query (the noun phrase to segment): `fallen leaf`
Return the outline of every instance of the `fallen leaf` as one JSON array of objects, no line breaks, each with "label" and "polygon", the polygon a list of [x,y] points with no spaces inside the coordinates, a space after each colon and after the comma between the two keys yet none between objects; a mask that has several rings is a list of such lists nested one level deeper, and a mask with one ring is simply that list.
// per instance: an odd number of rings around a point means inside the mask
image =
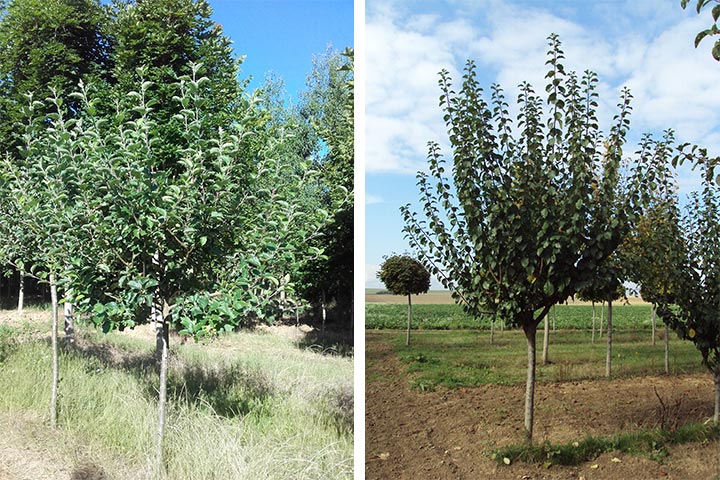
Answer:
[{"label": "fallen leaf", "polygon": [[382,460],[386,460],[388,459],[390,454],[386,452],[382,453],[381,453],[377,456]]},{"label": "fallen leaf", "polygon": [[593,469],[597,469],[599,468],[599,464],[594,464],[589,468]]},{"label": "fallen leaf", "polygon": [[576,441],[572,443],[572,446],[575,447],[579,447],[579,442]]},{"label": "fallen leaf", "polygon": [[615,457],[614,456],[611,460],[612,462],[617,463],[621,463],[621,460],[619,458]]},{"label": "fallen leaf", "polygon": [[508,457],[504,457],[503,460],[504,464],[509,465],[510,465],[511,461]]}]

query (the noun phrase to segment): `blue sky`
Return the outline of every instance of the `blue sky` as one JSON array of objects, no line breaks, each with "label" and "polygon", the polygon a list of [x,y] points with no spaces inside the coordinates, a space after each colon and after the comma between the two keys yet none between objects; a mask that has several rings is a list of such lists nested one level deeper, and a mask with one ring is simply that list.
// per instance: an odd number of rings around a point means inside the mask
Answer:
[{"label": "blue sky", "polygon": [[262,85],[267,73],[271,72],[283,78],[288,95],[292,98],[297,98],[297,93],[305,88],[305,78],[312,70],[312,56],[325,53],[328,45],[341,52],[347,46],[353,46],[353,0],[208,0],[214,12],[212,18],[223,26],[224,31],[233,41],[233,45],[236,55],[246,55],[240,76],[243,79],[253,76],[249,89],[254,90]]},{"label": "blue sky", "polygon": [[[577,0],[467,0],[421,1],[366,0],[366,21],[365,214],[365,287],[381,287],[375,275],[384,255],[404,252],[408,247],[402,236],[401,204],[417,203],[416,171],[426,169],[427,142],[438,141],[446,157],[451,156],[439,106],[438,71],[447,69],[457,81],[467,59],[474,59],[484,88],[499,82],[511,106],[517,95],[517,84],[526,79],[543,93],[548,34],[559,33],[566,57],[565,68],[579,72],[589,69],[599,74],[600,128],[607,132],[623,85],[629,87],[634,97],[628,153],[635,151],[634,145],[645,132],[658,134],[667,127],[675,130],[678,143],[691,142],[706,146],[711,154],[720,156],[720,64],[709,55],[713,40],[705,40],[697,50],[692,46],[696,33],[712,24],[709,10],[698,16],[692,5],[683,11],[678,0],[596,0],[592,2]],[[682,196],[697,187],[696,174],[685,167],[678,173]]]}]

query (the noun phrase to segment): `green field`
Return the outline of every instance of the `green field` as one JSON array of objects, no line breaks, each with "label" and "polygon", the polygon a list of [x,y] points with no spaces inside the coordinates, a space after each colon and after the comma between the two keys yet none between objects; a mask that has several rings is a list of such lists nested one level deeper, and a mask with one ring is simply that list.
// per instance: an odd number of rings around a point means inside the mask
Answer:
[{"label": "green field", "polygon": [[[490,329],[490,318],[474,319],[463,312],[462,308],[454,304],[433,305],[419,304],[413,306],[413,319],[412,330]],[[395,304],[378,304],[366,303],[365,327],[369,329],[405,329],[407,324],[407,305]],[[551,311],[551,322],[555,318],[555,328],[562,329],[590,330],[592,325],[593,306],[589,305],[557,305],[555,312]],[[615,330],[635,329],[651,329],[650,304],[630,305],[621,305],[613,305],[613,326]],[[596,311],[598,326],[601,312],[601,308],[597,304]]]},{"label": "green field", "polygon": [[[527,343],[521,331],[508,331],[495,334],[493,346],[486,331],[457,330],[453,331],[428,331],[416,332],[408,348],[405,344],[405,332],[377,332],[382,335],[381,342],[390,344],[406,368],[413,387],[422,390],[431,389],[440,385],[451,388],[470,387],[486,384],[525,384],[527,372]],[[604,378],[606,349],[605,337],[592,344],[589,332],[573,330],[560,330],[550,334],[549,365],[540,365],[542,346],[542,331],[538,335],[538,357],[537,382],[560,382]],[[642,330],[622,330],[613,334],[613,377],[625,377],[664,374],[664,344],[661,339],[652,347],[650,332]],[[699,353],[691,343],[680,340],[672,333],[670,339],[670,369],[673,374],[706,372]]]}]

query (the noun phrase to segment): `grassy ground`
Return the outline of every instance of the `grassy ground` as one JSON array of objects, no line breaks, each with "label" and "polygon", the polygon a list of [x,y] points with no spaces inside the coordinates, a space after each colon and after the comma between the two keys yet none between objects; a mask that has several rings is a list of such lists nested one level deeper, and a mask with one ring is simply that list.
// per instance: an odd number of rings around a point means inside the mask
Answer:
[{"label": "grassy ground", "polygon": [[[183,346],[172,340],[169,385],[170,406],[165,447],[167,479],[284,479],[289,478],[308,479],[351,478],[353,465],[353,420],[352,358],[320,354],[297,347],[297,341],[280,335],[238,333],[201,346],[191,342]],[[83,469],[98,469],[113,479],[147,478],[150,468],[156,425],[157,377],[152,360],[153,338],[135,334],[110,334],[105,336],[83,329],[75,346],[66,345],[61,356],[59,431],[52,432],[46,425],[50,383],[50,349],[47,339],[48,323],[0,327],[0,429],[35,430],[36,435],[13,437],[27,440],[27,450],[68,451],[69,466],[48,478],[96,478],[81,475]]]},{"label": "grassy ground", "polygon": [[[464,330],[414,332],[410,347],[405,346],[405,332],[382,332],[385,342],[390,343],[400,359],[407,367],[413,386],[421,390],[430,389],[440,385],[452,388],[468,387],[486,384],[522,384],[526,381],[527,351],[525,336],[519,331],[508,331],[495,333],[494,345],[490,345],[488,332]],[[590,332],[571,330],[559,330],[550,334],[549,365],[541,365],[542,332],[539,332],[537,353],[538,357],[537,380],[541,382],[561,382],[604,377],[606,348],[604,337],[591,344]],[[660,374],[664,372],[664,346],[659,334],[655,347],[651,345],[650,331],[641,330],[622,330],[613,334],[613,377],[624,377]],[[671,334],[670,341],[670,365],[672,373],[706,372],[705,367],[700,364],[700,355],[690,342],[683,342]]]},{"label": "grassy ground", "polygon": [[[419,304],[413,306],[413,322],[411,328],[423,330],[472,329],[490,329],[490,318],[474,319],[463,312],[462,308],[454,304]],[[401,329],[406,328],[407,316],[407,304],[366,304],[366,329]],[[573,304],[571,305],[558,305],[550,314],[551,322],[555,320],[555,326],[560,329],[590,329],[592,324],[593,310],[592,304]],[[650,304],[632,304],[630,305],[613,305],[613,325],[615,329],[627,329],[650,328]],[[607,309],[601,312],[601,305],[596,305],[596,321],[599,326],[601,313],[606,317]]]}]

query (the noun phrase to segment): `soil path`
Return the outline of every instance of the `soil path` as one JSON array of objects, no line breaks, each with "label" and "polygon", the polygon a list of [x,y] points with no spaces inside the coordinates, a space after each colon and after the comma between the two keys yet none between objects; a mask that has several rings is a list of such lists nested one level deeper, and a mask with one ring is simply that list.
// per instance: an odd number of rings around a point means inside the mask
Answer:
[{"label": "soil path", "polygon": [[[366,332],[366,479],[587,479],[711,479],[720,473],[720,444],[716,442],[704,445],[688,444],[669,448],[669,455],[662,464],[648,458],[617,453],[607,454],[577,467],[568,467],[519,464],[500,466],[489,456],[493,448],[522,442],[524,386],[490,386],[453,390],[441,388],[432,392],[419,392],[410,389],[407,376],[395,353],[379,333]],[[713,414],[713,384],[709,375],[684,375],[542,384],[536,386],[534,437],[537,442],[565,443],[580,440],[589,435],[607,435],[619,432],[657,427],[662,419],[660,404],[652,387],[676,415],[680,424],[705,420]]]}]

